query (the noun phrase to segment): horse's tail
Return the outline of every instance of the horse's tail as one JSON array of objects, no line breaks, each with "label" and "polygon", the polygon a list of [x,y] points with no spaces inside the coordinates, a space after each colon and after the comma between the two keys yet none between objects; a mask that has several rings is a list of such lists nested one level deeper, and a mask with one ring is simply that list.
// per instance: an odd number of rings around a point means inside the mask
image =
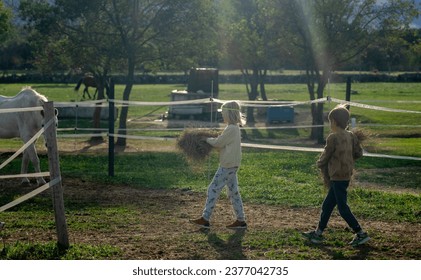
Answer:
[{"label": "horse's tail", "polygon": [[80,87],[83,82],[83,79],[85,78],[81,78],[78,82],[74,89],[76,91],[78,91]]}]

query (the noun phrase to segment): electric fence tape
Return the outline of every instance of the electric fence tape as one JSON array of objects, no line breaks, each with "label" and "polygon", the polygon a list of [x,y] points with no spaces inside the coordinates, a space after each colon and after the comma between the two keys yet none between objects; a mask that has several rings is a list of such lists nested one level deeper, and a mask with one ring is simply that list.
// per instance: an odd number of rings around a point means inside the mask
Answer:
[{"label": "electric fence tape", "polygon": [[8,159],[0,165],[0,169],[4,168],[4,167],[19,155],[29,146],[35,142],[45,130],[47,128],[52,124],[53,120],[52,118],[47,124],[46,124],[27,142],[17,151]]},{"label": "electric fence tape", "polygon": [[[381,111],[401,113],[414,113],[419,114],[421,111],[406,110],[390,108],[347,101],[330,97],[306,101],[261,101],[237,100],[242,107],[279,107],[307,105],[330,102],[334,102],[340,104],[349,105],[361,108]],[[228,101],[214,98],[202,98],[204,99],[199,99],[179,101],[157,102],[141,101],[130,101],[113,99],[109,99],[108,102],[113,102],[122,106],[171,106],[195,104],[203,104],[216,103],[221,104]],[[310,152],[321,152],[322,148],[314,148],[287,146],[269,145],[246,143],[242,143],[243,147],[280,150],[305,151]],[[143,140],[147,139],[164,140],[175,140],[175,138],[169,137],[157,137],[139,136],[123,134],[108,134],[108,136],[114,137]],[[263,127],[265,128],[253,127],[243,127],[242,129],[250,130],[261,129],[280,129],[303,128],[321,127],[326,125],[303,125],[299,126]],[[381,154],[365,153],[364,156],[374,157],[378,157],[398,159],[421,160],[421,158],[404,156],[398,156]],[[103,134],[79,134],[78,137],[98,135],[105,135]],[[93,103],[107,102],[106,100],[102,100],[100,101],[91,101],[90,106],[96,106],[91,104]],[[69,103],[59,103],[59,106],[64,106]],[[396,103],[403,103],[408,101],[396,101]],[[164,129],[156,129],[159,130],[168,130],[168,128]],[[182,128],[176,129],[171,130],[183,130]],[[130,131],[130,129],[125,129],[125,131]],[[418,127],[414,125],[410,127]],[[153,129],[145,129],[148,130],[155,130]]]},{"label": "electric fence tape", "polygon": [[20,197],[13,201],[9,203],[4,205],[5,206],[0,207],[0,213],[5,211],[29,199],[37,195],[51,187],[57,184],[61,181],[61,178],[59,177],[43,185],[32,191],[21,197]]}]

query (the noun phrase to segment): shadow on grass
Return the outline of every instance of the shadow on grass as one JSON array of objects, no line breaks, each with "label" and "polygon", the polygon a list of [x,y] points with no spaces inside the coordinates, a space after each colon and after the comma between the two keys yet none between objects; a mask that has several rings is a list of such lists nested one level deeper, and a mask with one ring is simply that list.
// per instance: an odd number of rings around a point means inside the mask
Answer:
[{"label": "shadow on grass", "polygon": [[[357,247],[353,247],[350,245],[344,245],[349,248],[345,248],[342,246],[337,245],[321,244],[314,244],[309,241],[305,241],[308,246],[319,249],[319,250],[324,252],[327,255],[331,256],[331,260],[364,260],[368,258],[370,254],[374,249],[373,247],[368,244],[361,245]],[[349,249],[353,251],[350,253]]]},{"label": "shadow on grass", "polygon": [[349,251],[342,247],[340,247],[320,246],[320,249],[332,257],[333,260],[364,260],[368,258],[370,254],[370,252],[374,249],[370,246],[365,244],[351,250],[356,250],[356,252],[351,254],[345,254],[345,252]]},{"label": "shadow on grass", "polygon": [[176,153],[154,152],[156,153],[146,152],[138,153],[118,153],[115,157],[115,177],[110,177],[107,175],[108,163],[108,156],[102,154],[94,156],[88,154],[68,155],[61,156],[62,162],[62,176],[84,178],[91,181],[118,184],[130,185],[134,187],[168,189],[174,186],[183,185],[186,183],[192,184],[199,179],[203,180],[203,178],[198,178],[203,174],[196,174],[191,170],[192,168],[184,158]]},{"label": "shadow on grass", "polygon": [[229,235],[226,241],[220,237],[215,233],[208,230],[202,230],[203,233],[207,235],[208,239],[208,243],[219,253],[220,257],[219,259],[226,260],[243,260],[247,259],[246,255],[243,252],[243,247],[242,245],[243,239],[246,233],[246,229],[237,229],[234,233]]}]

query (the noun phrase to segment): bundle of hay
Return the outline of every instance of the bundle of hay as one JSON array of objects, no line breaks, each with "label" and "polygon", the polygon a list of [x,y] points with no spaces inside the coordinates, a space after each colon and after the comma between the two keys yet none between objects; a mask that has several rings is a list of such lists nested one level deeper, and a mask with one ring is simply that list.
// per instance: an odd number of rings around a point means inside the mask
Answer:
[{"label": "bundle of hay", "polygon": [[320,169],[320,175],[323,181],[323,184],[328,190],[330,186],[330,177],[328,171],[328,166],[324,166],[324,167]]},{"label": "bundle of hay", "polygon": [[211,145],[206,142],[206,138],[215,137],[219,136],[217,132],[213,130],[195,129],[187,129],[178,137],[177,142],[177,146],[185,155],[189,159],[195,161],[201,161],[205,159],[209,155],[213,148]]},{"label": "bundle of hay", "polygon": [[353,133],[357,138],[360,143],[363,144],[363,142],[372,137],[374,136],[369,132],[369,131],[358,128],[355,128],[351,130]]}]

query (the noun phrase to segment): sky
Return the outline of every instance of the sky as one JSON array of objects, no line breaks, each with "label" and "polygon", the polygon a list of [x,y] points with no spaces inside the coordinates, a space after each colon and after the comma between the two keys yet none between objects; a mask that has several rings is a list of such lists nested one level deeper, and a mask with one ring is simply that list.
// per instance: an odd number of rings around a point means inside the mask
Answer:
[{"label": "sky", "polygon": [[[418,18],[413,21],[413,23],[414,27],[419,28],[421,28],[421,14]],[[419,9],[421,9],[421,0],[415,0],[416,4]]]},{"label": "sky", "polygon": [[[417,28],[421,28],[421,14],[418,18],[414,19],[411,25],[411,27]],[[420,11],[421,11],[421,0],[415,0],[416,8],[417,6]],[[378,4],[379,3],[385,2],[385,0],[377,0]]]}]

